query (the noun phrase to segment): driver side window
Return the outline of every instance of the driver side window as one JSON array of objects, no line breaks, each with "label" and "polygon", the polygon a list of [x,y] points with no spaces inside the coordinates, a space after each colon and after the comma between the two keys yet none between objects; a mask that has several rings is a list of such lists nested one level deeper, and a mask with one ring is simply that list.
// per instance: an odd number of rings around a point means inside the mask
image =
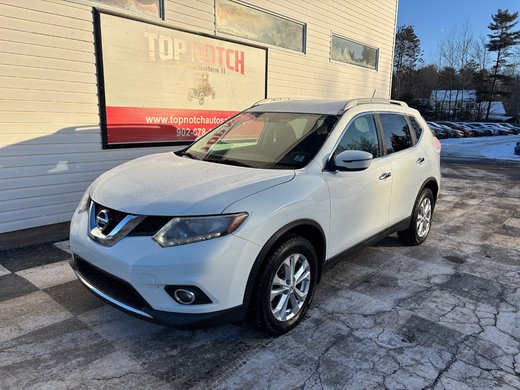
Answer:
[{"label": "driver side window", "polygon": [[333,155],[333,159],[340,153],[346,150],[359,150],[368,152],[372,154],[374,158],[380,157],[380,152],[379,143],[376,126],[373,115],[368,114],[360,116],[355,119],[350,123],[337,148]]}]

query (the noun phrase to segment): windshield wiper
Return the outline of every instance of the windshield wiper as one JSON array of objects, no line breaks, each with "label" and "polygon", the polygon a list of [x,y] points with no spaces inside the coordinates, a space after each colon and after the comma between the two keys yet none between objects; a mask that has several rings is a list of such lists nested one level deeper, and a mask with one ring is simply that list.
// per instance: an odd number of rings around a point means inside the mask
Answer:
[{"label": "windshield wiper", "polygon": [[185,156],[192,159],[196,160],[200,160],[202,159],[198,157],[189,152],[181,152],[181,156]]},{"label": "windshield wiper", "polygon": [[222,159],[207,159],[207,158],[203,160],[205,161],[219,163],[223,164],[239,166],[244,167],[251,167],[251,166],[242,162],[236,160]]},{"label": "windshield wiper", "polygon": [[270,168],[275,169],[296,169],[294,165],[292,164],[276,163],[272,165],[271,164]]}]

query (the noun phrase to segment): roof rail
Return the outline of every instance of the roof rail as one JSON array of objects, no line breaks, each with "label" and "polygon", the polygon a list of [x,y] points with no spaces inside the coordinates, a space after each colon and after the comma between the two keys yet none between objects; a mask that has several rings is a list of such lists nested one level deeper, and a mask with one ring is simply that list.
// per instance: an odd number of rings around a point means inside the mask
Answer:
[{"label": "roof rail", "polygon": [[251,107],[254,107],[260,105],[278,101],[285,101],[292,100],[292,98],[286,97],[282,97],[278,98],[270,98],[262,99],[254,103]]},{"label": "roof rail", "polygon": [[404,107],[408,107],[407,103],[401,101],[388,99],[378,98],[360,98],[358,99],[354,99],[348,100],[344,107],[344,111],[362,104],[368,104],[372,103],[383,104],[391,104],[398,105]]}]

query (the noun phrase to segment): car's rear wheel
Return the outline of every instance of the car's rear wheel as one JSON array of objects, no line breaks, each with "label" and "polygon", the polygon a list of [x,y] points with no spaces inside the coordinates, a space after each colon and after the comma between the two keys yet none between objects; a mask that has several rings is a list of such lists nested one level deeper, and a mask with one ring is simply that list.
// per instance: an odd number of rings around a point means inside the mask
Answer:
[{"label": "car's rear wheel", "polygon": [[431,227],[435,199],[432,192],[429,188],[425,188],[417,199],[413,211],[411,223],[406,230],[398,232],[399,239],[405,244],[411,246],[422,244],[426,239],[430,231]]},{"label": "car's rear wheel", "polygon": [[270,253],[262,273],[259,278],[256,287],[252,310],[252,315],[255,322],[261,329],[273,335],[281,335],[295,327],[302,319],[307,311],[313,296],[316,284],[318,266],[316,253],[311,243],[303,237],[296,235],[289,235],[280,242]]}]

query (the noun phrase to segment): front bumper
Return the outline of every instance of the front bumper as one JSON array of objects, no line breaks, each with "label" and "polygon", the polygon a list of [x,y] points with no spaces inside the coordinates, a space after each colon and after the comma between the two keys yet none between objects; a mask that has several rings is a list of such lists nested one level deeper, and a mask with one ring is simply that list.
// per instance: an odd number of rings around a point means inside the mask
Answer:
[{"label": "front bumper", "polygon": [[[261,248],[257,245],[234,235],[230,235],[212,240],[169,248],[162,248],[149,236],[126,237],[111,247],[101,245],[88,237],[87,212],[74,215],[71,224],[70,245],[74,254],[71,264],[82,283],[91,291],[112,305],[128,313],[143,319],[180,328],[192,328],[239,321],[245,314],[244,296],[249,275],[254,262]],[[210,298],[211,303],[184,305],[178,303],[166,292],[165,287],[173,285],[193,286],[199,288]],[[84,271],[88,268],[105,277],[93,277],[91,272]],[[126,291],[123,295],[118,294],[117,289]]]},{"label": "front bumper", "polygon": [[[85,269],[85,264],[88,264],[84,260],[73,255],[70,261],[70,264],[81,283],[94,294],[109,304],[135,317],[151,322],[180,329],[195,329],[218,325],[231,322],[236,322],[241,321],[245,317],[247,310],[246,305],[241,305],[225,310],[215,312],[195,314],[187,313],[175,313],[157,310],[152,309],[138,294],[129,284],[123,290],[112,287],[107,292],[106,284],[101,281]],[[103,271],[89,265],[98,273],[104,275],[105,279],[113,280],[124,286],[126,283],[111,275],[107,274]],[[130,288],[130,296],[125,296],[125,292],[127,295]],[[137,294],[137,298],[133,294]]]}]

